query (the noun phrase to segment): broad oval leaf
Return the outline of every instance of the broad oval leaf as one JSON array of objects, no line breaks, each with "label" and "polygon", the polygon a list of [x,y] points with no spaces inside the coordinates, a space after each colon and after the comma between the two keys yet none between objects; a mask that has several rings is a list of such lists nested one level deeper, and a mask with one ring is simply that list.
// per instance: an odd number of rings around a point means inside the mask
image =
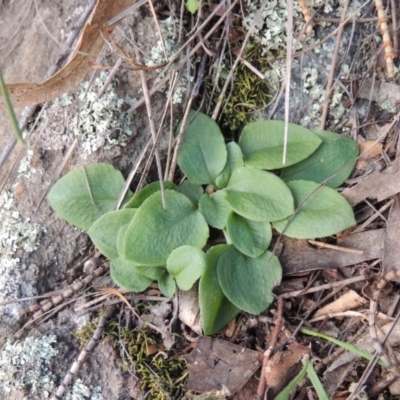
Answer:
[{"label": "broad oval leaf", "polygon": [[182,184],[179,189],[180,192],[190,199],[193,203],[193,204],[197,206],[200,198],[203,194],[204,191],[202,186],[194,184],[187,180],[185,180]]},{"label": "broad oval leaf", "polygon": [[116,284],[120,287],[126,290],[138,293],[142,292],[148,288],[151,284],[153,280],[143,275],[138,273],[136,269],[134,264],[120,257],[112,261],[110,265],[110,273],[111,277]]},{"label": "broad oval leaf", "polygon": [[124,258],[142,265],[157,266],[166,265],[167,258],[174,249],[186,245],[194,246],[199,248],[203,248],[209,236],[209,232],[207,224],[204,218],[200,212],[187,197],[178,192],[170,190],[165,190],[166,209],[162,207],[161,192],[158,192],[149,197],[140,207],[129,225],[125,236],[124,249]]},{"label": "broad oval leaf", "polygon": [[189,118],[190,124],[185,131],[178,159],[178,163],[181,169],[192,183],[200,185],[207,184],[212,184],[224,168],[227,158],[227,151],[225,145],[223,136],[218,125],[211,118],[204,114],[191,111]]},{"label": "broad oval leaf", "polygon": [[88,231],[88,234],[94,244],[100,251],[104,255],[110,259],[114,259],[119,257],[118,249],[117,245],[119,232],[122,227],[130,223],[137,209],[121,209],[123,210],[112,211],[102,216],[94,222]]},{"label": "broad oval leaf", "polygon": [[125,224],[127,225],[122,226],[118,232],[117,241],[117,251],[120,256],[123,255],[123,246],[127,229],[129,225],[130,224]]},{"label": "broad oval leaf", "polygon": [[232,174],[235,170],[244,166],[243,155],[241,150],[238,144],[234,142],[231,142],[226,145],[227,151],[227,161],[224,168],[220,174],[216,179],[216,184],[218,188],[225,188],[227,185]]},{"label": "broad oval leaf", "polygon": [[288,133],[286,161],[283,165],[284,135],[284,129],[285,125],[284,121],[270,120],[252,122],[244,128],[240,137],[239,145],[245,158],[245,164],[252,167],[270,170],[286,167],[297,163],[311,155],[319,146],[322,142],[320,138],[311,131],[296,124],[288,123]]},{"label": "broad oval leaf", "polygon": [[[144,201],[153,194],[161,190],[160,181],[155,181],[143,187],[140,191],[136,193],[130,201],[126,203],[125,208],[139,208]],[[177,186],[172,182],[168,181],[164,181],[164,189],[178,190]]]},{"label": "broad oval leaf", "polygon": [[244,167],[237,170],[233,173],[226,189],[222,190],[226,192],[226,199],[229,203],[232,209],[238,214],[250,220],[267,222],[285,218],[294,212],[294,201],[290,191],[284,182],[272,173],[247,167]]},{"label": "broad oval leaf", "polygon": [[321,186],[315,182],[299,180],[290,182],[287,184],[291,191],[295,200],[296,208],[305,200],[294,217],[290,217],[280,221],[272,222],[277,231],[289,237],[301,239],[311,239],[336,234],[356,224],[352,208],[345,198],[338,193],[333,189],[325,186]]},{"label": "broad oval leaf", "polygon": [[165,273],[166,269],[165,266],[159,267],[139,266],[140,265],[136,266],[135,267],[136,271],[141,274],[153,280],[153,281],[157,281],[163,277]]},{"label": "broad oval leaf", "polygon": [[[68,222],[77,227],[87,231],[94,222],[102,215],[114,210],[116,204],[121,191],[124,185],[125,180],[120,171],[110,165],[101,163],[89,165],[81,169],[70,172],[56,182],[49,193],[47,198],[50,204],[57,214]],[[129,200],[133,195],[132,191],[128,191],[124,202]]]},{"label": "broad oval leaf", "polygon": [[286,182],[297,180],[306,180],[321,183],[334,175],[343,168],[341,172],[326,183],[327,186],[334,188],[341,186],[344,181],[349,177],[354,168],[359,152],[357,143],[348,137],[327,131],[314,131],[321,138],[323,142],[313,154],[304,160],[287,168],[283,169],[281,177]]},{"label": "broad oval leaf", "polygon": [[164,274],[158,281],[158,285],[160,290],[164,296],[169,298],[173,296],[175,292],[176,288],[176,285],[174,280],[167,270],[165,270]]},{"label": "broad oval leaf", "polygon": [[233,212],[228,216],[227,227],[227,233],[233,245],[242,253],[250,257],[257,257],[265,252],[270,244],[272,237],[272,230],[269,222],[261,222],[249,220]]},{"label": "broad oval leaf", "polygon": [[210,195],[206,193],[201,196],[199,203],[199,208],[204,217],[209,225],[215,228],[219,229],[223,229],[226,225],[227,220],[228,216],[231,211],[231,208],[229,204],[225,199],[225,195],[222,191],[218,191]]},{"label": "broad oval leaf", "polygon": [[232,247],[220,256],[217,265],[217,270],[218,280],[224,294],[235,306],[247,312],[254,314],[258,314],[264,311],[273,300],[272,290],[274,286],[280,283],[282,275],[282,269],[278,258],[268,251],[257,258],[251,258],[244,255],[234,247]]},{"label": "broad oval leaf", "polygon": [[216,333],[221,329],[239,313],[240,309],[231,303],[224,294],[219,283],[217,273],[217,263],[220,256],[232,247],[229,245],[218,245],[209,249],[206,255],[206,266],[200,279],[199,288],[199,298],[200,312],[202,324],[202,328],[205,335],[211,335]]},{"label": "broad oval leaf", "polygon": [[170,274],[175,280],[178,287],[182,290],[190,290],[193,285],[202,275],[205,265],[205,253],[197,247],[191,246],[182,246],[172,251],[167,260],[167,269]]}]

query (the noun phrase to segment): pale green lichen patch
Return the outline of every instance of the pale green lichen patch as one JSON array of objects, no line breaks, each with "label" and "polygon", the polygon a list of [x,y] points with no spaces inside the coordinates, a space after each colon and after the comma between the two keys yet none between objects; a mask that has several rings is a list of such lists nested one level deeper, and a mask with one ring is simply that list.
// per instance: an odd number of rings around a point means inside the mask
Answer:
[{"label": "pale green lichen patch", "polygon": [[102,391],[99,386],[93,387],[89,387],[83,384],[82,380],[77,379],[74,383],[71,389],[67,390],[63,397],[63,400],[103,400]]},{"label": "pale green lichen patch", "polygon": [[39,245],[39,240],[42,233],[47,231],[38,224],[34,223],[28,218],[22,218],[16,209],[14,203],[14,197],[12,192],[5,190],[0,195],[0,224],[1,228],[0,235],[0,273],[3,277],[6,273],[8,268],[14,267],[19,263],[20,259],[14,255],[20,250],[29,253],[35,251]]},{"label": "pale green lichen patch", "polygon": [[[146,61],[146,66],[153,66],[161,64],[172,59],[180,48],[180,46],[177,40],[177,27],[180,23],[175,18],[171,17],[159,22],[163,39],[159,38],[159,33],[155,33],[158,38],[156,45],[151,48],[150,55],[150,59]],[[173,104],[181,104],[183,100],[183,97],[194,78],[188,73],[187,69],[184,69],[181,74],[180,79],[174,90],[171,100]],[[156,82],[157,82],[164,78],[168,72],[164,69],[160,69]],[[162,89],[162,91],[167,92],[170,87],[166,84]]]},{"label": "pale green lichen patch", "polygon": [[[107,89],[101,97],[98,97],[98,92],[103,86],[108,77],[103,71],[95,80],[90,90],[88,81],[81,84],[81,92],[77,95],[81,103],[80,111],[77,116],[73,119],[72,124],[74,131],[74,135],[79,138],[84,155],[91,154],[100,148],[107,150],[117,145],[124,146],[132,133],[131,127],[132,115],[126,113],[126,109],[135,103],[136,99],[126,96],[126,98],[121,98],[115,90],[116,81],[108,85]],[[64,95],[59,100],[61,105],[68,106],[73,100],[72,95]]]},{"label": "pale green lichen patch", "polygon": [[52,345],[56,340],[56,336],[44,336],[42,337],[29,337],[22,341],[18,341],[14,343],[7,342],[0,353],[0,380],[5,391],[10,392],[13,390],[23,389],[28,395],[30,400],[41,400],[49,397],[54,387],[55,377],[49,370],[48,366],[53,357],[58,354],[58,350],[54,349]]}]

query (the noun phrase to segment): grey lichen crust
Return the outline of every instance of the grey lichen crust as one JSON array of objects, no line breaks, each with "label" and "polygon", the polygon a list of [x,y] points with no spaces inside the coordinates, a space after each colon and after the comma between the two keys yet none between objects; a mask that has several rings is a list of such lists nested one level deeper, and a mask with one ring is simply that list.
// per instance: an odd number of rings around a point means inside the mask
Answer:
[{"label": "grey lichen crust", "polygon": [[[128,96],[124,99],[119,97],[115,90],[115,81],[108,85],[107,89],[103,95],[99,98],[97,93],[102,87],[106,81],[107,76],[103,71],[95,80],[93,85],[89,90],[89,82],[84,82],[81,86],[81,91],[78,96],[82,104],[79,114],[73,119],[74,134],[80,139],[82,148],[84,154],[90,154],[101,148],[108,149],[116,145],[124,146],[127,140],[132,133],[130,126],[131,125],[132,115],[125,112],[136,100]],[[60,98],[61,104],[67,106],[73,99],[71,95],[65,95]]]},{"label": "grey lichen crust", "polygon": [[[50,335],[51,336],[33,337],[29,337],[24,340],[15,342],[7,341],[0,353],[0,381],[3,388],[6,393],[10,393],[16,390],[23,390],[29,400],[40,400],[49,398],[52,392],[56,387],[56,378],[51,372],[48,367],[53,358],[58,354],[58,350],[52,346],[56,341],[56,336]],[[102,400],[101,387],[88,388],[80,379],[77,379],[71,389],[68,389],[63,397],[63,400]]]},{"label": "grey lichen crust", "polygon": [[0,354],[0,380],[5,391],[10,392],[16,389],[22,389],[29,395],[29,399],[34,400],[48,398],[54,387],[55,378],[48,369],[48,365],[53,357],[58,354],[58,350],[54,349],[52,345],[56,340],[56,336],[45,336],[41,337],[29,337],[22,341],[18,341],[14,343],[8,341],[3,348]]}]

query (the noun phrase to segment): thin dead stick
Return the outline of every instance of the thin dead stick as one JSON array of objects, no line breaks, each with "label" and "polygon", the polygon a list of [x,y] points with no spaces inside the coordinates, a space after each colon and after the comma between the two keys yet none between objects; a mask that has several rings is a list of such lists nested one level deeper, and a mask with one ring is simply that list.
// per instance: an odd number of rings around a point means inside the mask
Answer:
[{"label": "thin dead stick", "polygon": [[87,342],[75,361],[74,361],[65,377],[64,378],[61,385],[57,389],[50,398],[50,400],[58,400],[62,399],[63,395],[70,384],[76,376],[80,368],[90,354],[99,342],[104,328],[107,320],[111,315],[114,309],[115,308],[111,306],[107,306],[104,312],[100,317],[98,324],[94,333],[91,339]]},{"label": "thin dead stick", "polygon": [[375,0],[375,6],[377,10],[378,16],[378,20],[383,41],[384,50],[388,77],[391,78],[394,76],[394,66],[393,62],[394,54],[392,42],[391,40],[387,23],[387,19],[382,1],[383,0]]},{"label": "thin dead stick", "polygon": [[[352,394],[348,398],[347,400],[355,400],[359,398],[358,396],[362,389],[365,383],[372,371],[376,364],[382,356],[382,352],[377,349],[374,354],[373,358],[369,362],[364,372]],[[381,346],[383,347],[388,339],[394,328],[397,324],[400,318],[400,313],[398,313],[390,328],[386,334]],[[398,373],[394,374],[398,377]]]},{"label": "thin dead stick", "polygon": [[[176,60],[181,51],[188,45],[201,30],[203,26],[207,25],[210,20],[223,5],[225,3],[221,2],[213,11],[209,16],[206,21],[202,24],[196,32],[181,48],[165,67],[166,68],[170,67]],[[234,0],[231,5],[224,13],[219,19],[210,29],[204,37],[203,40],[207,40],[218,28],[219,26],[240,0]],[[169,76],[166,76],[155,85],[149,92],[150,95],[152,95],[159,91],[165,84],[169,80]],[[143,96],[142,98],[133,105],[130,108],[127,112],[128,114],[133,112],[144,104],[145,100]],[[189,53],[188,58],[192,57],[199,49],[202,45],[201,43],[197,43]],[[185,59],[179,61],[174,69],[179,70],[187,61],[186,57]]]},{"label": "thin dead stick", "polygon": [[356,230],[355,228],[352,234],[354,235],[355,233],[362,232],[370,223],[374,221],[379,217],[383,218],[384,221],[385,219],[382,214],[385,211],[393,204],[394,200],[393,199],[389,201],[386,204],[378,210],[366,220],[359,226],[358,226]]},{"label": "thin dead stick", "polygon": [[290,292],[283,294],[278,297],[287,298],[296,297],[302,295],[330,289],[337,287],[344,287],[351,284],[358,282],[365,281],[367,278],[364,276],[359,276],[351,278],[338,282],[335,282],[318,286],[310,288],[306,290],[298,290]]},{"label": "thin dead stick", "polygon": [[267,384],[265,375],[267,366],[271,356],[273,350],[278,340],[279,334],[282,328],[283,322],[283,298],[278,298],[278,303],[277,318],[274,331],[267,350],[264,353],[263,359],[263,363],[261,371],[260,379],[257,390],[257,395],[259,399],[263,399],[266,388],[266,384]]},{"label": "thin dead stick", "polygon": [[396,57],[398,56],[399,48],[398,38],[397,31],[397,7],[396,2],[395,0],[391,0],[392,27],[393,37],[393,56]]},{"label": "thin dead stick", "polygon": [[176,139],[173,156],[172,158],[171,165],[168,176],[168,181],[173,181],[173,180],[175,173],[177,162],[178,157],[181,145],[183,140],[183,136],[188,124],[188,120],[191,109],[192,101],[193,103],[194,96],[191,96],[189,99],[183,118],[178,135]]},{"label": "thin dead stick", "polygon": [[287,153],[288,131],[290,104],[290,88],[291,76],[292,64],[293,26],[293,1],[289,1],[287,4],[288,15],[287,16],[287,40],[286,63],[285,91],[285,110],[284,139],[284,144],[282,158],[282,162],[284,166],[286,162]]},{"label": "thin dead stick", "polygon": [[[154,146],[156,146],[157,140],[157,135],[153,117],[151,101],[150,100],[149,90],[147,84],[146,75],[145,71],[141,70],[140,69],[139,73],[141,80],[143,93],[145,101],[150,131],[152,138]],[[163,174],[160,156],[158,149],[156,147],[155,151],[155,155],[158,174],[160,185],[162,203],[164,210],[166,207],[165,192]],[[135,56],[138,62],[142,63],[141,55],[139,51],[135,48]]]},{"label": "thin dead stick", "polygon": [[230,70],[220,94],[220,99],[217,103],[215,107],[214,111],[212,115],[212,119],[216,120],[219,114],[220,110],[222,106],[223,98],[233,78],[235,70],[240,62],[240,58],[242,57],[246,47],[248,41],[254,28],[259,21],[265,8],[269,1],[268,0],[264,0],[260,6],[244,39],[242,45],[235,61]]},{"label": "thin dead stick", "polygon": [[115,209],[118,210],[121,206],[124,199],[129,189],[130,185],[140,166],[143,159],[146,154],[151,143],[151,138],[149,138],[146,143],[144,147],[138,157],[136,161],[135,165],[131,170],[127,178],[116,204]]},{"label": "thin dead stick", "polygon": [[334,52],[332,60],[331,67],[326,88],[325,103],[322,112],[320,124],[320,129],[322,130],[324,129],[328,112],[331,94],[332,92],[336,69],[335,67],[337,62],[338,57],[341,44],[341,39],[343,35],[345,25],[344,21],[345,21],[350,0],[345,0],[343,7],[343,9],[335,46]]},{"label": "thin dead stick", "polygon": [[346,248],[341,246],[333,245],[326,243],[318,241],[312,240],[308,240],[308,243],[315,245],[321,248],[326,248],[335,250],[348,253],[354,254],[361,255],[364,253],[363,250],[354,249],[350,248]]},{"label": "thin dead stick", "polygon": [[111,19],[106,22],[109,26],[114,24],[118,22],[127,16],[131,14],[139,8],[148,2],[150,0],[138,0],[131,6],[127,8]]},{"label": "thin dead stick", "polygon": [[349,311],[351,310],[347,311],[334,313],[329,313],[312,319],[307,322],[311,323],[323,320],[326,318],[332,318],[339,317],[337,318],[349,317],[353,318],[354,317],[359,317],[366,320],[369,318],[367,316],[360,312],[354,311]]},{"label": "thin dead stick", "polygon": [[103,86],[100,90],[97,95],[98,98],[101,98],[117,72],[122,62],[122,58],[120,57],[115,64],[109,74],[106,81]]}]

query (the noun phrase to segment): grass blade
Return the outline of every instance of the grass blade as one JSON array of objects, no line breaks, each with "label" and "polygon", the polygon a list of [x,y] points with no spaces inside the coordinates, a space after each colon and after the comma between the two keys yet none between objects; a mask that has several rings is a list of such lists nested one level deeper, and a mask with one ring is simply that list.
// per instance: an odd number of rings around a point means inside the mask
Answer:
[{"label": "grass blade", "polygon": [[3,98],[6,109],[17,139],[23,144],[25,145],[26,144],[23,138],[21,131],[20,131],[18,122],[10,99],[8,93],[6,85],[4,81],[1,69],[0,70],[0,92]]}]

